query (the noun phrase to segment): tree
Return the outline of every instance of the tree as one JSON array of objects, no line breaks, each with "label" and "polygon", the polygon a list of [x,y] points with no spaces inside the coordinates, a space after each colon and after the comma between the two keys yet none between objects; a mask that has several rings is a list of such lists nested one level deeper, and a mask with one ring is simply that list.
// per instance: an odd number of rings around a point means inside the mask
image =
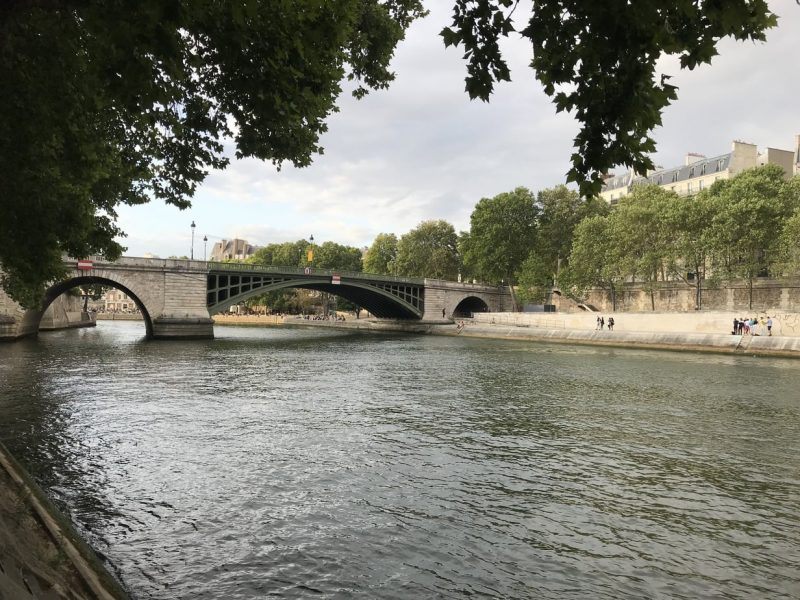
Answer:
[{"label": "tree", "polygon": [[800,208],[785,222],[778,243],[778,260],[776,265],[783,273],[792,274],[796,274],[800,273]]},{"label": "tree", "polygon": [[758,276],[768,274],[771,267],[780,260],[780,236],[784,221],[790,217],[798,207],[798,198],[795,192],[796,185],[792,182],[787,182],[782,168],[772,163],[743,171],[730,179],[717,181],[710,187],[710,195],[713,206],[713,215],[707,237],[713,257],[715,269],[720,269],[726,278],[742,277],[748,281],[749,305],[752,309],[753,281]]},{"label": "tree", "polygon": [[643,282],[643,288],[651,295],[651,309],[655,311],[655,295],[656,283],[660,280],[666,280],[665,258],[668,254],[673,238],[673,234],[665,217],[667,213],[667,206],[677,199],[677,194],[655,185],[636,185],[628,196],[624,197],[609,214],[612,226],[620,270],[632,281]]},{"label": "tree", "polygon": [[578,223],[589,216],[608,214],[608,205],[600,198],[583,199],[577,192],[562,185],[537,192],[536,202],[540,211],[535,238],[531,252],[520,268],[519,277],[519,295],[523,301],[544,301],[553,285],[558,285],[560,271],[567,267],[572,244],[574,230]]},{"label": "tree", "polygon": [[362,272],[362,258],[361,249],[354,247],[345,246],[334,242],[328,241],[315,248],[313,264],[316,268],[357,272]]},{"label": "tree", "polygon": [[714,207],[707,189],[694,196],[676,196],[666,207],[665,221],[671,236],[665,260],[669,277],[682,281],[688,285],[693,285],[695,289],[695,310],[702,309],[702,283],[709,279],[710,242],[708,236],[708,230],[714,214]]},{"label": "tree", "polygon": [[515,283],[517,271],[530,252],[533,245],[539,211],[536,206],[532,192],[521,186],[510,192],[500,194],[492,198],[482,198],[475,207],[470,218],[470,236],[462,242],[464,249],[463,261],[476,274],[478,278],[490,283],[497,284],[504,280],[511,286]]},{"label": "tree", "polygon": [[116,225],[117,206],[141,204],[157,198],[183,209],[209,170],[226,166],[222,143],[232,137],[238,158],[249,157],[306,167],[313,154],[323,152],[318,142],[346,79],[356,81],[354,96],[387,86],[394,76],[387,68],[395,47],[412,21],[425,14],[419,0],[296,0],[289,4],[265,0],[217,2],[171,2],[143,0],[121,4],[110,0],[16,0],[0,3],[0,115],[0,203],[2,284],[10,295],[27,306],[36,306],[47,282],[62,274],[61,253],[77,257],[98,254],[115,259],[123,249],[113,238],[123,234]]},{"label": "tree", "polygon": [[405,276],[455,280],[458,273],[459,259],[457,249],[457,236],[452,225],[444,220],[429,220],[421,223],[413,230],[402,236],[398,242],[397,255],[398,274]]},{"label": "tree", "polygon": [[612,310],[616,311],[616,292],[619,285],[624,281],[625,275],[623,264],[623,256],[616,238],[615,224],[611,217],[596,215],[583,220],[575,228],[572,248],[569,259],[569,266],[562,275],[563,286],[569,289],[571,295],[582,297],[588,289],[597,286],[610,291],[612,302]]},{"label": "tree", "polygon": [[376,237],[372,244],[364,256],[363,267],[365,272],[377,274],[395,274],[397,250],[398,241],[395,234],[380,233]]},{"label": "tree", "polygon": [[559,0],[536,0],[532,2],[531,17],[521,30],[516,29],[511,16],[520,5],[519,0],[456,0],[451,25],[440,32],[446,46],[463,46],[467,63],[466,90],[470,97],[488,101],[496,82],[510,80],[510,71],[500,52],[499,39],[517,32],[533,44],[532,67],[546,94],[552,98],[557,111],[573,111],[581,126],[575,141],[576,148],[566,180],[577,182],[583,195],[590,197],[599,193],[603,175],[616,165],[626,165],[641,173],[655,167],[649,155],[656,149],[649,132],[661,123],[661,113],[676,97],[676,87],[669,84],[667,75],[657,76],[656,65],[661,55],[679,55],[681,68],[693,69],[698,65],[709,62],[717,54],[716,45],[721,38],[730,36],[738,40],[765,40],[765,31],[777,24],[777,18],[769,9],[767,0],[683,0],[677,3],[658,0],[615,1]]}]

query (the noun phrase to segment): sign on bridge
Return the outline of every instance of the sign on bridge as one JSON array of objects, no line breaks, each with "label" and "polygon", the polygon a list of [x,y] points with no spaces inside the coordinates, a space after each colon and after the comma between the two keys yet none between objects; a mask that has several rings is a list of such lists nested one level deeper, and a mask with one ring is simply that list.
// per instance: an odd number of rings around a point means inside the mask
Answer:
[{"label": "sign on bridge", "polygon": [[93,269],[93,262],[89,260],[78,260],[77,265],[77,269],[80,270],[89,270]]}]

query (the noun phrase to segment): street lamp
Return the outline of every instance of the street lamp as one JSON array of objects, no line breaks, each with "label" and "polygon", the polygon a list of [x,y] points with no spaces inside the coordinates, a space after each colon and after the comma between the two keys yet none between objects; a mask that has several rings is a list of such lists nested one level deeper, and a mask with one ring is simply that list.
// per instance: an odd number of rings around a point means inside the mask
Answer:
[{"label": "street lamp", "polygon": [[207,243],[208,240],[207,235],[204,235],[203,241],[204,243],[204,261],[208,260],[207,259],[206,257]]},{"label": "street lamp", "polygon": [[194,237],[195,229],[196,225],[194,221],[192,221],[191,226],[191,244],[190,259],[193,260],[193,253]]}]

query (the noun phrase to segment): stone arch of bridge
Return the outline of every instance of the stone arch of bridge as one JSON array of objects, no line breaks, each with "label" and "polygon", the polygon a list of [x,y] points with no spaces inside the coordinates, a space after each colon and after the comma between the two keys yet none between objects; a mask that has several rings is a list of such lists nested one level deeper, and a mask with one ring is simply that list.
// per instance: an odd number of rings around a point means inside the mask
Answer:
[{"label": "stone arch of bridge", "polygon": [[471,295],[461,299],[452,311],[453,318],[467,318],[471,317],[473,313],[480,312],[488,312],[489,308],[485,300],[477,296]]},{"label": "stone arch of bridge", "polygon": [[389,292],[363,282],[353,281],[344,281],[338,285],[320,282],[317,278],[286,280],[263,286],[253,290],[233,296],[221,302],[208,306],[209,314],[215,314],[249,298],[265,293],[282,289],[297,288],[326,292],[354,303],[380,318],[399,318],[418,319],[422,317],[423,311],[395,296]]},{"label": "stone arch of bridge", "polygon": [[120,290],[130,297],[142,314],[146,330],[146,336],[150,339],[153,335],[153,326],[150,312],[145,304],[137,293],[129,286],[115,278],[111,278],[106,276],[90,275],[85,275],[70,278],[55,284],[46,291],[38,317],[39,320],[52,302],[62,294],[73,288],[97,284],[114,288]]}]

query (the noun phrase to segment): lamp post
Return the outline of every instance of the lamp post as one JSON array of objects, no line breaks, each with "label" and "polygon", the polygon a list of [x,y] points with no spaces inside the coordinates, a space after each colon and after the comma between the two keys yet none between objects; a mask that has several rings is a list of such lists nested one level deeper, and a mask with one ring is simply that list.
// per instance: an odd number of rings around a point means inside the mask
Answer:
[{"label": "lamp post", "polygon": [[194,237],[196,225],[194,221],[192,221],[191,226],[191,242],[190,259],[193,260],[193,255]]},{"label": "lamp post", "polygon": [[207,259],[206,256],[207,246],[207,242],[208,240],[207,235],[204,235],[203,241],[204,243],[204,261],[208,260]]}]

